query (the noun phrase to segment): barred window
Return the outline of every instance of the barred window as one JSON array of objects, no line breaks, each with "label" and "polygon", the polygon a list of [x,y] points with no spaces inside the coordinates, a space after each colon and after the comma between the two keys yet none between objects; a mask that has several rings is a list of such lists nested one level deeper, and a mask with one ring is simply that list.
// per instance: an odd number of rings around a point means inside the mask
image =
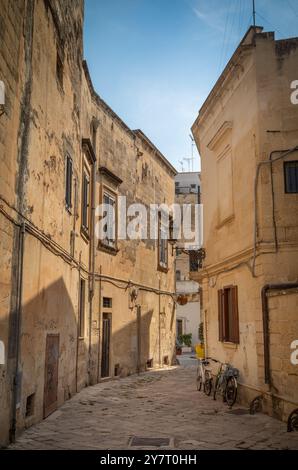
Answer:
[{"label": "barred window", "polygon": [[103,307],[106,308],[112,308],[112,298],[104,297],[103,298]]}]

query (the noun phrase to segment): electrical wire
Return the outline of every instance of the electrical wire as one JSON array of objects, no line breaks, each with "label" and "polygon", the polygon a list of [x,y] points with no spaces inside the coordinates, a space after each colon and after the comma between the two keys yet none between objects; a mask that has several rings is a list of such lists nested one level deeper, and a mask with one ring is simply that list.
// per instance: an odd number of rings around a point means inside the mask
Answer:
[{"label": "electrical wire", "polygon": [[270,26],[282,36],[285,38],[288,36],[282,32],[278,29],[277,29],[275,25],[274,25],[261,14],[258,12],[256,12],[256,16],[258,16]]},{"label": "electrical wire", "polygon": [[[111,276],[103,275],[104,274],[90,272],[85,265],[75,259],[60,245],[50,238],[34,225],[28,218],[24,216],[10,204],[7,201],[1,194],[0,199],[11,209],[15,211],[20,217],[26,220],[24,223],[25,227],[25,231],[40,241],[45,248],[52,252],[55,256],[59,257],[69,265],[83,273],[87,276],[92,276],[94,275],[97,280],[101,279],[103,281],[109,282],[118,288],[126,290],[130,287],[136,287],[142,290],[154,293],[158,295],[168,295],[175,301],[176,301],[174,292],[166,291],[162,291],[156,288],[137,283],[130,280],[118,279]],[[16,221],[0,204],[0,213],[14,225],[20,229],[23,224]],[[125,284],[120,286],[116,281]]]},{"label": "electrical wire", "polygon": [[292,5],[289,0],[286,0],[287,3],[292,10],[295,16],[298,18],[298,14]]}]

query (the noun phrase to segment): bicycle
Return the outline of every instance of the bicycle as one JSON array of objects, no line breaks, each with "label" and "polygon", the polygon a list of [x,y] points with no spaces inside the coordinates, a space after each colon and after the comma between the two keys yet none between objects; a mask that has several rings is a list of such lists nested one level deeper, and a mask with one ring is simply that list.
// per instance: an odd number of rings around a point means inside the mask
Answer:
[{"label": "bicycle", "polygon": [[209,363],[208,358],[204,359],[198,359],[197,378],[196,376],[197,390],[200,392],[203,386],[203,390],[207,396],[210,396],[212,389],[213,381],[210,369],[206,369],[206,366],[210,364]]},{"label": "bicycle", "polygon": [[[236,401],[237,395],[237,379],[239,376],[239,370],[234,367],[228,363],[221,363],[216,377],[213,395],[214,400],[216,400],[216,395],[219,393],[223,396],[223,401],[227,403],[229,407],[232,407]],[[221,362],[216,360],[215,360],[215,362]]]}]

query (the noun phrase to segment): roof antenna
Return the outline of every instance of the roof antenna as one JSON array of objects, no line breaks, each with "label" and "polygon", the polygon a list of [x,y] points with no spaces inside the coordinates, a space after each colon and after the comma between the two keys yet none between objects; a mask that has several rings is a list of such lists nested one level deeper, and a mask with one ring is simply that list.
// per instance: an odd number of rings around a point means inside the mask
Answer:
[{"label": "roof antenna", "polygon": [[255,0],[253,0],[253,25],[255,29],[256,26],[256,15],[255,4]]}]

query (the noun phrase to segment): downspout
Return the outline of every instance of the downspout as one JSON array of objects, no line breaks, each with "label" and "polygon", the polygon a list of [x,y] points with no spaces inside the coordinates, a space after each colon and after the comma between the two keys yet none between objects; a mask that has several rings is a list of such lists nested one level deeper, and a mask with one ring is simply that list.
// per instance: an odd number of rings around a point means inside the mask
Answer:
[{"label": "downspout", "polygon": [[16,430],[17,418],[16,420],[17,409],[20,387],[20,373],[19,366],[21,343],[21,327],[22,305],[23,276],[24,245],[25,227],[25,223],[23,222],[20,228],[19,238],[18,255],[19,264],[18,265],[17,297],[16,328],[15,335],[16,339],[15,362],[15,369],[13,381],[12,418],[11,422],[10,435],[10,441],[15,443],[16,435]]},{"label": "downspout", "polygon": [[265,383],[271,387],[272,381],[270,370],[270,343],[269,320],[269,313],[267,292],[270,290],[286,290],[291,289],[298,288],[298,283],[282,283],[280,284],[268,284],[264,285],[261,291],[262,305],[263,330],[264,352],[264,367]]},{"label": "downspout", "polygon": [[101,278],[102,271],[102,267],[100,264],[100,268],[99,289],[99,303],[98,324],[98,356],[97,377],[97,382],[99,382],[101,373],[101,344],[102,316],[102,276]]},{"label": "downspout", "polygon": [[159,350],[159,367],[161,367],[161,293],[160,295],[161,289],[161,281],[159,278],[159,288],[158,305],[159,305],[158,310],[158,316],[159,334],[158,340]]},{"label": "downspout", "polygon": [[90,281],[89,288],[89,365],[88,369],[89,377],[89,384],[91,384],[91,379],[92,341],[92,310],[94,293],[95,277],[95,221],[95,195],[96,173],[96,160],[92,166],[92,183],[91,206],[91,212],[90,235],[90,240],[89,263],[89,283]]},{"label": "downspout", "polygon": [[[78,368],[79,348],[79,324],[79,320],[78,318],[77,325],[77,334],[76,353],[76,365],[75,376],[76,392],[78,392]],[[81,307],[80,291],[81,273],[81,251],[79,254],[79,260],[78,279],[78,290],[79,294],[78,301],[78,315],[80,314],[79,311],[79,310]]]},{"label": "downspout", "polygon": [[138,376],[140,374],[141,362],[141,305],[137,305],[136,309],[137,309],[137,353],[137,372]]},{"label": "downspout", "polygon": [[[31,109],[31,101],[33,78],[32,62],[35,0],[28,0],[25,7],[23,24],[24,58],[23,86],[19,122],[18,139],[19,145],[17,158],[18,160],[18,172],[16,184],[17,204],[18,213],[22,214],[25,208],[25,195],[26,175],[28,160],[29,137],[30,131]],[[13,359],[12,372],[9,371],[13,377],[11,408],[11,421],[9,433],[9,440],[15,443],[16,433],[16,407],[18,403],[18,395],[21,387],[19,370],[20,352],[21,330],[22,299],[23,277],[23,264],[24,244],[25,224],[19,214],[20,224],[21,228],[18,234],[14,234],[14,250],[12,254],[12,280],[15,279],[17,287],[16,299],[11,306],[10,321],[9,330],[10,334],[9,343],[9,354]],[[13,298],[13,285],[12,287],[11,298]]]}]

